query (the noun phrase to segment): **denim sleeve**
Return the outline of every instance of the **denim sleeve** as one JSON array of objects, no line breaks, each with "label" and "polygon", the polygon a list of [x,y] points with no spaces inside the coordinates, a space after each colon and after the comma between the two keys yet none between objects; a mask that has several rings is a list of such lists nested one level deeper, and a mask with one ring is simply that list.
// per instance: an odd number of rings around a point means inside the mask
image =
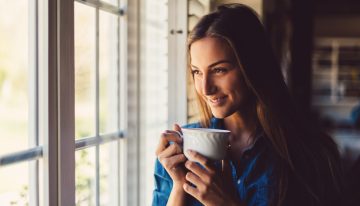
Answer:
[{"label": "denim sleeve", "polygon": [[201,124],[198,122],[196,123],[191,123],[186,125],[180,126],[183,128],[201,128]]},{"label": "denim sleeve", "polygon": [[272,169],[269,169],[269,171],[264,172],[260,177],[246,188],[247,194],[246,200],[247,204],[247,206],[266,206],[273,205],[274,200],[275,198],[276,188],[274,185],[274,180],[271,173]]},{"label": "denim sleeve", "polygon": [[273,205],[274,199],[274,194],[275,188],[270,185],[258,184],[256,184],[256,183],[251,186],[245,189],[247,194],[245,200],[247,206],[266,206]]},{"label": "denim sleeve", "polygon": [[256,191],[252,197],[250,197],[250,200],[248,206],[267,206],[272,205],[272,198],[273,200],[271,193],[271,188],[268,186],[258,186],[256,189]]},{"label": "denim sleeve", "polygon": [[258,142],[259,144],[251,151],[244,154],[250,157],[247,162],[246,157],[243,160],[247,166],[243,174],[243,178],[241,182],[242,190],[243,191],[241,195],[247,206],[266,206],[271,205],[275,202],[277,191],[278,190],[276,185],[278,181],[278,176],[275,169],[276,165],[272,152],[266,150],[262,150],[260,146],[262,142]]},{"label": "denim sleeve", "polygon": [[172,186],[172,181],[170,177],[158,160],[156,160],[155,167],[154,177],[155,185],[154,189],[153,194],[152,206],[164,206],[167,204],[168,198],[169,198]]}]

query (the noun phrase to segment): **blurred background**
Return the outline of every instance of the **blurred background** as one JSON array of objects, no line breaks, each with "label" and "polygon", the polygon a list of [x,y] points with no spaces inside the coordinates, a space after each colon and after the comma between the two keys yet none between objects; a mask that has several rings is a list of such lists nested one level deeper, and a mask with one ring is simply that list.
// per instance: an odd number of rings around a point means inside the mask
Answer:
[{"label": "blurred background", "polygon": [[[53,5],[60,1],[34,0],[20,0],[12,1],[0,0],[0,193],[0,205],[53,205],[67,198],[76,205],[151,205],[155,151],[161,132],[172,128],[174,123],[184,124],[198,120],[198,114],[194,105],[195,96],[186,75],[186,36],[202,16],[224,3],[242,3],[250,6],[259,14],[281,66],[284,77],[295,102],[308,121],[330,134],[338,144],[347,175],[354,172],[354,165],[359,164],[360,148],[360,2],[356,0],[208,0],[64,0],[68,12],[59,13],[56,21],[51,15],[59,11]],[[52,119],[60,119],[64,113],[74,128],[50,124]],[[58,91],[69,86],[57,75],[65,70],[69,72],[70,89],[63,93]],[[62,36],[52,30],[57,26],[70,35]],[[60,190],[74,191],[72,195],[65,197],[61,196]],[[63,49],[67,52],[68,56],[54,53]],[[71,67],[63,67],[61,62],[70,62]],[[63,166],[70,169],[65,172],[59,171]],[[72,135],[63,136],[63,129]],[[59,104],[60,100],[65,101],[67,105]],[[65,42],[66,48],[57,42]],[[61,23],[66,18],[68,22]]]}]

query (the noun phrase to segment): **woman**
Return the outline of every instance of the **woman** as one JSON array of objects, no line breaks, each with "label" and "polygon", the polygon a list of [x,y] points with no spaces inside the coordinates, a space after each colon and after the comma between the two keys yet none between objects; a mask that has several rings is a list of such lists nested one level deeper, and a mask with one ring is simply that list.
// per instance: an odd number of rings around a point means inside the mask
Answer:
[{"label": "woman", "polygon": [[[199,123],[188,125],[184,127],[207,127],[231,130],[230,146],[227,159],[223,160],[221,165],[213,164],[195,151],[188,151],[198,163],[191,162],[186,159],[181,148],[182,139],[173,131],[164,131],[156,152],[158,159],[155,166],[155,185],[153,205],[279,205],[339,205],[342,190],[341,171],[339,164],[339,155],[335,144],[329,137],[318,132],[299,119],[292,103],[278,64],[275,59],[261,23],[255,13],[248,7],[238,4],[222,5],[214,12],[203,17],[189,35],[188,44],[189,67],[198,97],[199,109],[202,117]],[[174,130],[182,131],[176,124]]]}]

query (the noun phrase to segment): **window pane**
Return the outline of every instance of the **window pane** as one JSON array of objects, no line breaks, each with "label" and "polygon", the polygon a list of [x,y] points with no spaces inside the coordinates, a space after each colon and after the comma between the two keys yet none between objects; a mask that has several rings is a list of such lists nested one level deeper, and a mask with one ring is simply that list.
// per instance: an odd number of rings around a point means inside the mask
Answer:
[{"label": "window pane", "polygon": [[43,161],[44,161],[43,159],[39,159],[39,206],[43,206],[48,204],[44,204],[44,194],[45,196],[44,189],[44,166]]},{"label": "window pane", "polygon": [[4,167],[0,167],[0,205],[28,205],[29,201],[29,163],[25,162],[21,163]]},{"label": "window pane", "polygon": [[0,156],[4,154],[14,152],[28,147],[28,106],[29,108],[28,96],[29,56],[29,48],[28,44],[29,26],[28,21],[29,9],[28,0],[10,1],[0,0],[0,31],[0,117],[0,142]]},{"label": "window pane", "polygon": [[100,122],[100,133],[113,132],[117,130],[117,105],[118,93],[117,95],[118,87],[117,80],[118,58],[118,43],[119,39],[117,34],[118,16],[111,14],[106,12],[100,11],[99,27],[99,84],[99,104],[100,116],[99,114]]},{"label": "window pane", "polygon": [[76,197],[76,206],[91,206],[95,205],[96,193],[96,165],[95,161],[96,159],[96,155],[95,148],[90,148],[76,151],[75,156],[76,160],[75,167]]},{"label": "window pane", "polygon": [[75,12],[75,78],[75,133],[76,138],[91,136],[95,136],[95,70],[96,56],[95,33],[95,9],[80,3],[75,2],[74,6]]},{"label": "window pane", "polygon": [[118,0],[101,0],[101,1],[112,4],[113,5],[117,6],[118,4]]},{"label": "window pane", "polygon": [[119,176],[118,169],[118,161],[119,157],[118,152],[118,141],[113,141],[115,142],[108,143],[100,146],[100,155],[99,159],[100,165],[100,206],[113,206],[117,205],[118,200],[116,199],[119,197],[118,188]]}]

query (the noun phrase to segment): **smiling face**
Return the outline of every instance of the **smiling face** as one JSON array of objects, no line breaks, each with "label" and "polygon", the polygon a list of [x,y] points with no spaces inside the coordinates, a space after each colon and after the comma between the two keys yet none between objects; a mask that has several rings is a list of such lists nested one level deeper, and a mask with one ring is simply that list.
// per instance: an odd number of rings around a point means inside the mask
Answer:
[{"label": "smiling face", "polygon": [[210,108],[213,115],[217,118],[224,118],[229,116],[239,110],[247,95],[248,90],[242,77],[241,72],[231,47],[221,38],[206,37],[192,43],[190,50],[191,68],[194,80],[196,92],[207,104]]}]

